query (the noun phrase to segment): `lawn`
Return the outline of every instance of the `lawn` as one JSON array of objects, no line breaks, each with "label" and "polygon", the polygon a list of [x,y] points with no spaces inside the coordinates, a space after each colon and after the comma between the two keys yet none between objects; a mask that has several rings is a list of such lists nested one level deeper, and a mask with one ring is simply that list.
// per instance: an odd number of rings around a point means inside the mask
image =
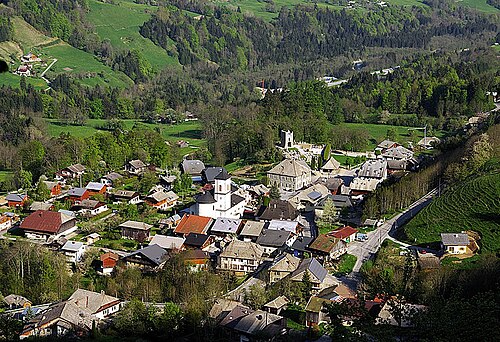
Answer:
[{"label": "lawn", "polygon": [[472,177],[448,190],[441,196],[435,199],[406,225],[403,227],[407,242],[428,243],[440,241],[440,233],[452,233],[471,230],[481,233],[482,238],[480,242],[483,251],[500,251],[500,237],[498,233],[500,226],[500,173],[497,171],[489,174]]},{"label": "lawn", "polygon": [[[150,40],[140,35],[139,30],[141,25],[149,19],[158,7],[141,4],[137,4],[130,0],[124,0],[116,1],[112,4],[93,0],[89,0],[90,11],[88,14],[88,20],[96,26],[97,33],[101,39],[109,39],[114,48],[121,49],[137,50],[148,60],[155,70],[160,70],[166,66],[179,65],[177,58],[168,55],[164,49],[156,45]],[[175,43],[171,41],[172,46]]]},{"label": "lawn", "polygon": [[457,3],[470,8],[475,9],[479,11],[487,13],[494,14],[500,13],[500,10],[492,6],[487,3],[487,0],[458,0]]},{"label": "lawn", "polygon": [[336,268],[335,275],[338,276],[342,276],[351,273],[356,263],[357,259],[357,257],[353,255],[349,254],[345,254],[340,257],[340,258]]},{"label": "lawn", "polygon": [[[20,85],[21,76],[13,74],[9,72],[5,72],[7,73],[1,73],[0,76],[0,85],[10,86],[11,87],[19,87]],[[30,84],[34,86],[36,88],[34,89],[42,90],[46,89],[48,87],[47,83],[43,80],[39,78],[26,77],[26,84]]]}]

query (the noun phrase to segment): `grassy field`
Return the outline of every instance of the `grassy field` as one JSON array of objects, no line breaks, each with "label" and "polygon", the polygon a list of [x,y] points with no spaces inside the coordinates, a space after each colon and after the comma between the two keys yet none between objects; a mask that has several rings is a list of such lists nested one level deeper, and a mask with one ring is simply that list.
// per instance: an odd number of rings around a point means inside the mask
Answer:
[{"label": "grassy field", "polygon": [[[114,1],[114,4],[104,3],[94,0],[89,0],[90,11],[88,14],[88,19],[96,28],[98,34],[101,39],[109,39],[114,48],[119,49],[127,49],[139,51],[150,63],[156,70],[160,70],[166,66],[179,65],[177,58],[169,56],[164,49],[154,44],[152,41],[141,36],[139,32],[139,27],[152,16],[152,14],[158,7],[134,3],[132,0],[124,0]],[[171,41],[172,45],[175,42]]]},{"label": "grassy field", "polygon": [[[205,143],[202,137],[201,123],[197,121],[190,121],[175,125],[153,124],[145,123],[135,120],[123,120],[125,129],[130,130],[136,125],[136,127],[142,127],[152,129],[160,129],[162,135],[166,140],[174,142],[180,140],[188,141],[190,146],[197,147],[203,146]],[[48,125],[48,133],[52,136],[56,137],[63,133],[68,133],[74,136],[85,138],[91,136],[97,132],[106,124],[106,120],[98,119],[89,119],[84,126],[65,125],[54,119],[47,119],[46,121]]]},{"label": "grassy field", "polygon": [[337,276],[342,276],[351,273],[356,263],[357,259],[357,257],[353,255],[349,254],[345,254],[340,257],[338,265],[336,269],[335,274]]},{"label": "grassy field", "polygon": [[12,171],[8,171],[2,170],[4,171],[0,171],[0,182],[2,182],[6,180],[7,178],[8,177],[13,175],[13,172]]},{"label": "grassy field", "polygon": [[470,8],[475,9],[482,12],[489,13],[493,14],[500,13],[500,10],[492,6],[487,3],[487,0],[458,0],[457,3]]},{"label": "grassy field", "polygon": [[479,232],[482,236],[481,244],[484,251],[500,251],[500,175],[498,171],[490,174],[474,177],[445,192],[441,197],[437,198],[403,228],[408,242],[429,243],[440,241],[440,233],[446,232],[450,233],[471,230]]}]

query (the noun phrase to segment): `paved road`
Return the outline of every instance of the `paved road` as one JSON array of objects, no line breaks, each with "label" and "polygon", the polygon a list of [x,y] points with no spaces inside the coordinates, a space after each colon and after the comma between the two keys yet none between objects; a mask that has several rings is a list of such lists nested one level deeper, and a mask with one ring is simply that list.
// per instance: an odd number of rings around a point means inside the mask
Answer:
[{"label": "paved road", "polygon": [[359,271],[360,271],[362,264],[373,257],[380,247],[381,243],[388,238],[405,246],[410,246],[397,240],[389,234],[394,234],[397,229],[413,217],[431,201],[433,196],[437,194],[437,189],[433,189],[433,190],[415,202],[403,212],[388,220],[374,231],[368,233],[368,239],[364,242],[352,242],[348,247],[348,253],[356,256],[357,260],[352,272],[349,276],[340,279],[352,288],[355,289],[360,279]]}]

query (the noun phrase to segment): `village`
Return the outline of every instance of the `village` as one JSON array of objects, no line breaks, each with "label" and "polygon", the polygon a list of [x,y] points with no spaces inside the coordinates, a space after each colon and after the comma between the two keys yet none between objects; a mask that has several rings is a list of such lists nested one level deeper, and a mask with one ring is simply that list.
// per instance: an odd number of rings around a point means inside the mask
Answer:
[{"label": "village", "polygon": [[[280,296],[256,309],[245,304],[245,298],[257,289],[282,282],[310,284],[310,297],[306,298],[304,328],[313,328],[330,321],[323,304],[355,300],[361,266],[378,251],[387,238],[398,245],[400,255],[410,255],[422,267],[439,267],[440,260],[448,255],[468,257],[477,252],[479,236],[471,231],[442,234],[441,248],[437,250],[412,246],[396,240],[392,235],[402,220],[412,216],[436,194],[437,190],[425,196],[409,208],[390,217],[363,217],[360,206],[365,196],[376,190],[385,181],[398,179],[418,169],[424,152],[431,150],[440,142],[438,138],[425,136],[413,150],[390,140],[381,141],[373,152],[330,151],[329,145],[316,146],[295,141],[291,131],[281,131],[281,141],[277,147],[284,159],[267,171],[264,181],[251,184],[238,184],[224,167],[210,166],[186,156],[180,165],[180,173],[159,169],[140,160],[131,160],[120,170],[115,170],[82,185],[86,167],[80,164],[70,165],[56,173],[53,178],[42,177],[37,186],[47,192],[50,198],[44,201],[33,201],[26,192],[11,193],[0,200],[5,209],[0,219],[2,239],[28,241],[62,254],[67,258],[68,272],[73,272],[91,251],[98,252],[98,258],[93,264],[97,273],[104,277],[112,275],[117,267],[136,268],[145,274],[159,272],[169,259],[180,254],[191,272],[214,272],[234,275],[240,280],[238,286],[216,300],[209,317],[234,338],[249,339],[264,332],[270,336],[284,335],[290,329],[287,318],[281,315],[288,305],[297,305],[284,296]],[[94,325],[104,324],[123,308],[125,301],[107,294],[78,289],[67,301],[32,306],[29,299],[12,293],[4,298],[9,313],[25,322],[21,338],[52,335],[62,336],[69,333],[88,334]],[[379,298],[368,298],[369,312],[375,319],[397,325],[389,303]],[[336,154],[357,158],[358,164],[346,169],[335,159]],[[146,191],[133,190],[129,185],[152,176]],[[407,303],[407,310],[420,310],[420,305]]]}]

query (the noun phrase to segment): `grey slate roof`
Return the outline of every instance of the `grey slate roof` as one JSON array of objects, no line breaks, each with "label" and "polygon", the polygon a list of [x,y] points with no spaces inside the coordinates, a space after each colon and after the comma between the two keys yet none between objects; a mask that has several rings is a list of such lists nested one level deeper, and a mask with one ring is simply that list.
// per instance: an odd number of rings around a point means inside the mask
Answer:
[{"label": "grey slate roof", "polygon": [[44,202],[34,201],[30,206],[29,210],[31,211],[44,210],[50,210],[51,207],[52,209],[53,204]]},{"label": "grey slate roof", "polygon": [[119,225],[119,228],[128,228],[140,230],[147,230],[151,229],[152,225],[142,222],[141,222],[129,220]]},{"label": "grey slate roof", "polygon": [[441,238],[443,245],[448,246],[465,246],[469,245],[469,238],[467,234],[465,233],[441,233]]},{"label": "grey slate roof", "polygon": [[299,236],[294,242],[291,247],[294,251],[295,250],[302,252],[307,251],[309,246],[315,238],[311,236],[312,237]]},{"label": "grey slate roof", "polygon": [[230,178],[232,178],[231,177],[225,168],[221,168],[223,169],[215,176],[215,180],[226,180]]},{"label": "grey slate roof", "polygon": [[123,176],[118,173],[114,172],[112,172],[108,174],[103,177],[103,178],[107,179],[111,181],[114,181],[123,177]]},{"label": "grey slate roof", "polygon": [[211,204],[216,203],[216,201],[210,191],[205,191],[204,193],[197,196],[196,198],[196,202],[202,204]]},{"label": "grey slate roof", "polygon": [[103,292],[95,292],[83,289],[77,289],[71,296],[68,300],[74,303],[81,308],[85,308],[89,310],[93,313],[96,313],[105,309],[109,305],[118,303],[120,301],[118,298],[108,295]]},{"label": "grey slate roof", "polygon": [[6,196],[6,200],[9,201],[17,202],[21,202],[28,196],[25,194],[9,194]]},{"label": "grey slate roof", "polygon": [[292,177],[298,177],[304,174],[311,174],[311,169],[304,160],[285,159],[277,165],[267,172],[270,174],[275,174]]},{"label": "grey slate roof", "polygon": [[237,240],[232,240],[229,244],[223,251],[220,255],[221,257],[238,258],[245,259],[258,260],[262,257],[263,251],[262,247],[252,242],[248,242]]},{"label": "grey slate roof", "polygon": [[167,258],[168,257],[168,253],[166,250],[159,246],[155,244],[151,245],[148,245],[148,246],[144,248],[131,253],[126,256],[125,258],[137,255],[138,254],[146,258],[156,265],[158,266],[162,264]]},{"label": "grey slate roof", "polygon": [[252,221],[246,221],[240,233],[241,236],[245,236],[258,237],[263,229],[265,224],[264,222]]},{"label": "grey slate roof", "polygon": [[[217,177],[224,169],[224,171],[226,170],[222,167],[208,167],[204,169],[202,173],[204,178],[206,182],[211,183],[215,182],[215,179],[217,179]],[[226,173],[227,175],[227,170]]]},{"label": "grey slate roof", "polygon": [[257,239],[257,244],[264,246],[272,247],[276,247],[278,248],[284,246],[291,234],[289,231],[273,230],[264,229],[261,234]]},{"label": "grey slate roof", "polygon": [[345,195],[329,195],[319,203],[318,207],[323,207],[328,199],[331,199],[333,202],[335,207],[338,208],[352,207],[353,206],[349,196]]},{"label": "grey slate roof", "polygon": [[314,258],[310,258],[308,259],[304,259],[299,266],[293,273],[292,271],[291,277],[293,277],[305,271],[306,270],[308,270],[322,283],[328,273],[328,271]]},{"label": "grey slate roof", "polygon": [[293,220],[298,217],[299,213],[288,201],[280,200],[271,200],[267,207],[262,207],[265,209],[260,216],[260,220],[271,220],[275,219],[280,220]]},{"label": "grey slate roof", "polygon": [[86,187],[87,190],[96,191],[100,191],[105,185],[101,183],[97,182],[89,182]]},{"label": "grey slate roof", "polygon": [[282,320],[283,317],[261,310],[257,310],[241,318],[235,326],[234,329],[243,333],[254,335],[265,330],[269,326]]},{"label": "grey slate roof", "polygon": [[287,231],[291,233],[297,233],[299,222],[295,221],[281,220],[271,220],[268,225],[266,229],[270,230]]},{"label": "grey slate roof", "polygon": [[74,188],[73,188],[68,191],[68,195],[71,196],[79,197],[83,195],[86,191],[88,189],[76,187]]},{"label": "grey slate roof", "polygon": [[383,178],[384,172],[384,171],[387,167],[387,161],[384,159],[370,159],[372,160],[367,160],[361,167],[358,173],[358,177],[373,178]]},{"label": "grey slate roof", "polygon": [[85,171],[87,169],[81,164],[75,164],[67,167],[68,170],[74,173],[81,173]]},{"label": "grey slate roof", "polygon": [[63,246],[61,249],[64,251],[75,252],[76,252],[85,245],[81,242],[80,242],[68,240]]},{"label": "grey slate roof", "polygon": [[236,194],[232,194],[231,197],[231,206],[234,206],[244,201],[245,199],[242,197]]},{"label": "grey slate roof", "polygon": [[177,200],[180,197],[172,191],[165,192],[163,191],[157,191],[147,196],[148,199],[151,199],[158,203],[165,200],[169,201],[169,202]]},{"label": "grey slate roof", "polygon": [[215,221],[211,228],[211,232],[229,234],[237,234],[241,221],[240,219],[235,219],[220,217],[215,220]]},{"label": "grey slate roof", "polygon": [[192,160],[184,159],[182,163],[182,168],[185,174],[186,173],[192,175],[200,175],[205,168],[205,166],[203,162],[199,160]]},{"label": "grey slate roof", "polygon": [[136,159],[138,160],[132,160],[127,163],[129,164],[136,169],[145,168],[146,166],[146,164],[140,160]]}]

